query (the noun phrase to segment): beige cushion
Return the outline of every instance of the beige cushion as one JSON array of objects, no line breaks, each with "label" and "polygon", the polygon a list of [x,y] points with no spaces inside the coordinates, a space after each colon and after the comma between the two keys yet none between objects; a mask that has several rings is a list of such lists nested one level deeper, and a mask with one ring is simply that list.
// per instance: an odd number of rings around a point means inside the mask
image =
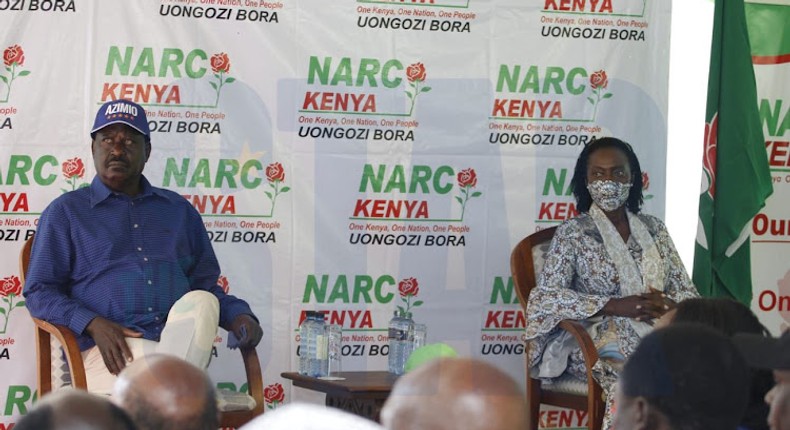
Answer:
[{"label": "beige cushion", "polygon": [[255,408],[256,402],[254,398],[243,392],[238,392],[226,389],[217,389],[217,405],[219,410],[225,412],[236,411],[251,410]]}]

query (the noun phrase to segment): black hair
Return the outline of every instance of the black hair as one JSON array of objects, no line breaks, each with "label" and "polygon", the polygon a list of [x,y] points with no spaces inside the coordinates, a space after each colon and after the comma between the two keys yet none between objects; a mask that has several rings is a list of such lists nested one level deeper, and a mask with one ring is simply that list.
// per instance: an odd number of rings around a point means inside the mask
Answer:
[{"label": "black hair", "polygon": [[626,363],[619,377],[622,394],[631,398],[642,397],[653,410],[662,414],[674,430],[735,430],[741,421],[748,402],[749,371],[745,361],[730,339],[720,332],[700,324],[678,323],[656,330],[644,337]]},{"label": "black hair", "polygon": [[20,430],[47,430],[53,428],[53,417],[54,413],[51,405],[47,404],[34,408],[16,422],[13,427]]},{"label": "black hair", "polygon": [[[751,310],[745,305],[737,301],[727,298],[692,298],[678,303],[672,323],[701,323],[717,330],[730,337],[738,333],[747,333],[771,337],[770,333]],[[750,397],[747,410],[741,422],[743,426],[751,430],[768,430],[767,417],[770,409],[764,400],[765,395],[774,385],[772,370],[750,367],[751,378]]]},{"label": "black hair", "polygon": [[589,157],[596,151],[603,148],[616,148],[626,155],[632,175],[631,180],[632,184],[626,204],[628,210],[634,213],[639,213],[643,202],[643,185],[641,168],[637,157],[631,145],[619,139],[612,137],[602,137],[604,138],[595,139],[588,143],[579,155],[575,167],[571,185],[577,203],[576,207],[579,212],[588,212],[592,204],[592,198],[587,188],[587,174]]},{"label": "black hair", "polygon": [[[51,404],[43,404],[34,408],[27,414],[22,417],[13,427],[20,430],[55,430],[59,428],[54,408]],[[113,429],[122,430],[137,430],[137,427],[126,412],[118,406],[107,401],[106,407],[109,408],[109,414],[112,420]],[[90,423],[83,421],[82,423],[83,427],[92,429],[97,427]]]}]

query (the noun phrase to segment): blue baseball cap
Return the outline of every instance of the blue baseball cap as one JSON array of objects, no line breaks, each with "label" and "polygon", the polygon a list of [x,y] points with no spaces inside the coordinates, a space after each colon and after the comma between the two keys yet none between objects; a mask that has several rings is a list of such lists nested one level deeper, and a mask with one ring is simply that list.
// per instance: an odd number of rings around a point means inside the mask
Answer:
[{"label": "blue baseball cap", "polygon": [[150,141],[150,131],[144,108],[133,102],[126,100],[113,100],[107,102],[100,107],[96,115],[93,127],[90,132],[91,138],[95,138],[96,132],[110,125],[119,123],[127,125],[138,131],[144,135],[146,141]]}]

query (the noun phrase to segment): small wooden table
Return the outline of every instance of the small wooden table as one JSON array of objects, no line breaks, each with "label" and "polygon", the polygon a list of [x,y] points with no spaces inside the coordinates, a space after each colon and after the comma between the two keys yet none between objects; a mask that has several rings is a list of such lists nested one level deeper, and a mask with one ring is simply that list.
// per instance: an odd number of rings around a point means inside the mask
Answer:
[{"label": "small wooden table", "polygon": [[342,380],[325,380],[300,374],[295,372],[285,372],[280,375],[284,378],[292,380],[293,386],[299,387],[315,391],[326,393],[326,405],[340,409],[378,422],[381,409],[389,395],[398,376],[385,371],[357,371],[355,372],[341,372],[337,375],[346,379]]}]

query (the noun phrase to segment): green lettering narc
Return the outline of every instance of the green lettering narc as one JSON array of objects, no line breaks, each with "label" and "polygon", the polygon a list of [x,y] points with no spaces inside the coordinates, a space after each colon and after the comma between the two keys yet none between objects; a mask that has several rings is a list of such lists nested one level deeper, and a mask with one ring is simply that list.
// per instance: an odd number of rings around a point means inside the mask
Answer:
[{"label": "green lettering narc", "polygon": [[394,294],[390,291],[395,284],[395,279],[389,275],[383,275],[375,279],[368,275],[355,275],[353,279],[353,291],[349,290],[349,279],[344,273],[336,276],[330,292],[329,287],[331,279],[330,275],[326,274],[319,275],[309,274],[307,278],[302,303],[309,303],[371,303],[375,301],[379,303],[389,303],[394,298]]}]

